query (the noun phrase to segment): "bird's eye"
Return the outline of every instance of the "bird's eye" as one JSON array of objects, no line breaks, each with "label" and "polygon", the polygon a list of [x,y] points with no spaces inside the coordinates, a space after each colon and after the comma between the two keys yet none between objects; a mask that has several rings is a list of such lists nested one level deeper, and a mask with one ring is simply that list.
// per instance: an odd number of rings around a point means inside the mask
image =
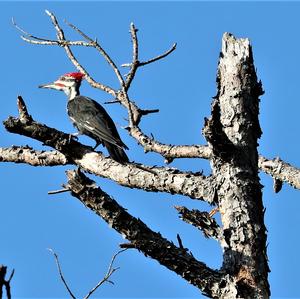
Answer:
[{"label": "bird's eye", "polygon": [[65,79],[66,78],[62,77],[61,76],[60,81],[65,81]]}]

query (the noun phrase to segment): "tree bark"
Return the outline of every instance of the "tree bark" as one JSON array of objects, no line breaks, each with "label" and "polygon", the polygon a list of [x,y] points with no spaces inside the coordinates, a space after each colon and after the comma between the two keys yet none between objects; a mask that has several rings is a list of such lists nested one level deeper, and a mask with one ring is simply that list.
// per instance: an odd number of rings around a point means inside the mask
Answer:
[{"label": "tree bark", "polygon": [[[261,136],[261,132],[258,119],[259,109],[259,96],[263,94],[261,83],[257,81],[253,60],[251,46],[248,39],[237,39],[230,34],[224,33],[217,77],[218,93],[212,104],[212,117],[205,123],[204,134],[213,152],[212,169],[216,185],[217,202],[219,206],[223,227],[223,232],[225,240],[222,244],[224,248],[224,256],[222,270],[231,275],[236,289],[236,298],[269,298],[270,294],[268,279],[268,269],[266,250],[266,229],[264,223],[264,211],[262,201],[262,186],[259,181],[258,166],[257,139]],[[232,294],[222,293],[221,298],[232,298]]]}]

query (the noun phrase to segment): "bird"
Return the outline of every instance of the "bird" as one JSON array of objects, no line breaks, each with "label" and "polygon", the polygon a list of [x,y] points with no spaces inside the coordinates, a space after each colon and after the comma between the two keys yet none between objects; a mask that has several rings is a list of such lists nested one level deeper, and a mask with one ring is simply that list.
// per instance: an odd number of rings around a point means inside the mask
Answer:
[{"label": "bird", "polygon": [[80,95],[80,90],[81,83],[85,75],[79,72],[70,72],[61,76],[55,81],[51,83],[40,85],[39,88],[47,88],[62,91],[66,94],[68,99],[67,106],[67,113],[74,126],[79,131],[71,136],[77,136],[82,134],[88,136],[96,141],[95,149],[101,144],[106,147],[111,158],[116,161],[122,164],[126,164],[129,160],[124,150],[129,148],[123,143],[112,119],[103,107],[96,101],[88,97]]}]

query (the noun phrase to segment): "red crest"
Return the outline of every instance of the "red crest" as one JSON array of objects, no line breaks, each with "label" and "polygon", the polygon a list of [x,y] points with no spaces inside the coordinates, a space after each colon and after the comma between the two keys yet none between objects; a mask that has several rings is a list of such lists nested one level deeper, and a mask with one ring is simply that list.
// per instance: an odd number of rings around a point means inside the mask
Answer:
[{"label": "red crest", "polygon": [[63,76],[66,77],[71,77],[76,79],[77,80],[81,81],[85,75],[85,74],[78,72],[70,72],[72,73],[68,73]]}]

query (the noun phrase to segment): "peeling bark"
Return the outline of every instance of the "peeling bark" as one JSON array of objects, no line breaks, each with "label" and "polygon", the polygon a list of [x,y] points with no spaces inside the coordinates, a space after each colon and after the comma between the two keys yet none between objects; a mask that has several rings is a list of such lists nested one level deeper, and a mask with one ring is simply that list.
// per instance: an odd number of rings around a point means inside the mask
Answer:
[{"label": "peeling bark", "polygon": [[264,157],[260,156],[259,159],[259,165],[260,169],[264,171],[265,173],[270,174],[273,178],[289,184],[295,188],[300,190],[300,169],[293,166],[285,162],[278,158],[272,159],[274,160],[269,160]]},{"label": "peeling bark", "polygon": [[39,151],[27,146],[13,146],[9,148],[0,148],[0,162],[25,163],[32,166],[53,166],[66,165],[71,163],[67,160],[66,156],[57,151]]},{"label": "peeling bark", "polygon": [[[235,278],[235,285],[238,298],[268,298],[270,294],[268,279],[268,269],[266,250],[266,229],[264,223],[264,213],[261,188],[258,175],[258,166],[257,140],[261,134],[258,118],[259,108],[259,96],[263,94],[261,83],[257,81],[253,60],[251,46],[248,39],[237,39],[229,34],[224,34],[221,55],[218,68],[218,93],[212,104],[212,117],[207,121],[203,131],[213,152],[212,168],[216,183],[218,201],[223,227],[225,241],[223,265],[222,269]],[[221,298],[232,298],[225,296]]]},{"label": "peeling bark", "polygon": [[179,213],[182,220],[190,224],[191,224],[203,232],[204,236],[208,238],[210,237],[215,239],[221,242],[223,242],[224,238],[223,237],[223,232],[222,228],[218,225],[214,218],[213,218],[206,212],[202,212],[196,209],[190,210],[185,207],[177,206],[175,208]]}]

